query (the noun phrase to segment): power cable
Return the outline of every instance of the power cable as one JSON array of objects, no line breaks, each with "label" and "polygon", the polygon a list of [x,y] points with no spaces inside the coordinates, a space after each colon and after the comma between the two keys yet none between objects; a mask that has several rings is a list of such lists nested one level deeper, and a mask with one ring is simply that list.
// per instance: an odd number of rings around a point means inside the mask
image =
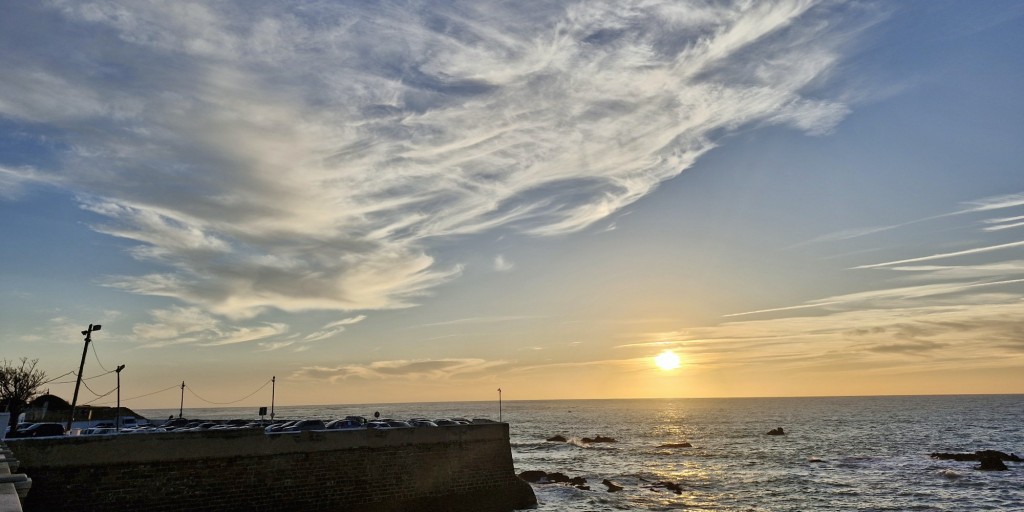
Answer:
[{"label": "power cable", "polygon": [[59,376],[53,378],[47,381],[41,383],[40,385],[43,385],[48,384],[66,376],[70,374],[75,374],[74,370],[71,370]]},{"label": "power cable", "polygon": [[[104,373],[82,379],[83,381],[95,379],[112,373],[116,373],[113,371],[108,371]],[[74,383],[77,381],[63,381],[59,382],[55,382],[55,384],[65,384]],[[75,374],[77,373],[71,370],[70,374]],[[60,378],[68,374],[66,374],[56,378]]]},{"label": "power cable", "polygon": [[180,385],[176,384],[167,388],[156,391],[149,393],[128,398],[125,398],[121,400],[123,402],[131,400],[145,397],[149,396],[168,391],[172,389],[176,389]]},{"label": "power cable", "polygon": [[83,378],[82,383],[88,391],[96,396],[100,396],[100,395],[91,389],[86,382],[85,378],[84,380]]},{"label": "power cable", "polygon": [[101,368],[109,373],[110,371],[101,363],[95,348],[96,344],[95,342],[91,343],[91,344],[94,357]]},{"label": "power cable", "polygon": [[196,393],[191,386],[185,385],[185,388],[192,394],[198,398],[208,403],[212,403],[216,406],[230,406],[231,403],[237,403],[259,392],[269,384],[269,379],[254,391],[236,400],[228,401],[215,401],[209,400],[197,394]]},{"label": "power cable", "polygon": [[117,389],[116,385],[115,387],[106,393],[99,395],[95,398],[89,401],[82,404],[83,405],[87,405],[92,403],[100,399],[113,393],[117,390]]}]

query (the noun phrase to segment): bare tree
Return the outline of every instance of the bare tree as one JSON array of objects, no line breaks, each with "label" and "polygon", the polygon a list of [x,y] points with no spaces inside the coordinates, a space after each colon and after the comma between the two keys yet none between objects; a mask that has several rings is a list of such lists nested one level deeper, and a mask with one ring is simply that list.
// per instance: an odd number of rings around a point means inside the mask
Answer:
[{"label": "bare tree", "polygon": [[44,371],[36,369],[38,359],[30,360],[26,357],[21,357],[20,364],[4,359],[0,363],[0,405],[3,405],[5,410],[11,412],[10,427],[16,425],[18,417],[29,401],[39,394],[39,389],[45,382],[46,376]]}]

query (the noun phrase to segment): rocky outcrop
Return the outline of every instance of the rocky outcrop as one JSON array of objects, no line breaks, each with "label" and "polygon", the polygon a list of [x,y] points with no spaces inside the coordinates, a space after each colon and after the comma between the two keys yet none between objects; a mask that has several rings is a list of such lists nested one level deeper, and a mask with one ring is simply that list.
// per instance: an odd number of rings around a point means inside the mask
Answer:
[{"label": "rocky outcrop", "polygon": [[541,479],[545,479],[547,475],[546,472],[537,470],[531,470],[527,471],[524,471],[519,474],[519,478],[527,482],[534,483],[538,483]]},{"label": "rocky outcrop", "polygon": [[980,464],[975,469],[986,471],[1004,471],[1008,470],[1007,466],[998,457],[992,456],[984,456],[980,458]]},{"label": "rocky outcrop", "polygon": [[932,458],[943,460],[952,460],[964,462],[967,461],[979,461],[983,458],[994,458],[1000,461],[1020,462],[1024,462],[1024,459],[1012,453],[1008,454],[1004,452],[993,450],[982,450],[972,453],[944,453],[938,452],[930,454]]},{"label": "rocky outcrop", "polygon": [[687,442],[681,442],[679,443],[668,443],[660,445],[659,444],[659,448],[688,448],[692,447],[691,443]]},{"label": "rocky outcrop", "polygon": [[1008,454],[1004,452],[993,450],[982,450],[971,453],[932,453],[930,457],[941,460],[951,460],[963,462],[972,461],[976,461],[980,464],[973,469],[985,471],[1004,471],[1009,469],[1003,461],[1018,462],[1024,462],[1024,459],[1012,453]]},{"label": "rocky outcrop", "polygon": [[672,491],[677,494],[682,494],[682,488],[680,484],[668,481],[661,481],[653,484],[652,489],[660,488],[664,488]]},{"label": "rocky outcrop", "polygon": [[778,427],[776,428],[771,430],[766,433],[766,435],[773,436],[780,436],[785,435],[785,432],[782,427]]},{"label": "rocky outcrop", "polygon": [[530,483],[543,484],[547,484],[560,483],[570,485],[585,490],[590,490],[586,479],[582,477],[571,477],[559,472],[548,473],[540,470],[532,470],[530,471],[524,471],[519,474],[519,478]]},{"label": "rocky outcrop", "polygon": [[617,441],[616,439],[599,435],[598,435],[593,438],[585,437],[580,440],[581,443],[589,444],[592,443],[616,443]]},{"label": "rocky outcrop", "polygon": [[606,486],[608,492],[617,492],[623,490],[624,487],[608,479],[602,480],[602,484]]},{"label": "rocky outcrop", "polygon": [[561,435],[556,435],[546,439],[546,441],[551,442],[563,442],[563,443],[567,441],[567,440],[568,439]]}]

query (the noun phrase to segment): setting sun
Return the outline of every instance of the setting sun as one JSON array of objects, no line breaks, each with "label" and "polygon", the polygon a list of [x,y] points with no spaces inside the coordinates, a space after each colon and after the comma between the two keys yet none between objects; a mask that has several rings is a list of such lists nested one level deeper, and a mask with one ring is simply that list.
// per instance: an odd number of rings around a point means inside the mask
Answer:
[{"label": "setting sun", "polygon": [[664,350],[654,358],[655,363],[661,370],[671,370],[679,368],[680,364],[680,357],[670,350]]}]

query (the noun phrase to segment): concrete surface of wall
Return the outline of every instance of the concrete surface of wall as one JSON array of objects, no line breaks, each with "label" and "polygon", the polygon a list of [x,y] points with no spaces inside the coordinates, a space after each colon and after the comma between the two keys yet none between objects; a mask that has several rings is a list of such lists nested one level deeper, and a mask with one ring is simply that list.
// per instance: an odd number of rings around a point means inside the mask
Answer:
[{"label": "concrete surface of wall", "polygon": [[368,511],[507,511],[535,506],[537,500],[530,486],[515,476],[508,437],[508,425],[498,423],[447,427],[309,432],[267,435],[260,431],[216,431],[7,440],[23,464],[21,470],[31,475],[34,487],[23,505],[26,512],[61,510],[147,511],[334,510],[350,507]]}]

